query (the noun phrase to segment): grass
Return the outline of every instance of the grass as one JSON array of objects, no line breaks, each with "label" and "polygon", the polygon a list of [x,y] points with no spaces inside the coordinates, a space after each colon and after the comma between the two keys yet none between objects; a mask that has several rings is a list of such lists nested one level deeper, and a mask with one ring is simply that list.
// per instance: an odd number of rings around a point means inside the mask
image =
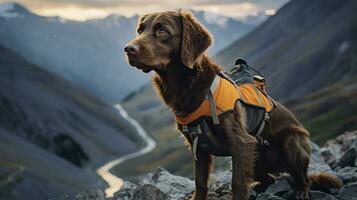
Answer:
[{"label": "grass", "polygon": [[338,82],[322,89],[305,97],[290,100],[285,103],[296,115],[311,134],[311,139],[318,144],[324,144],[328,139],[332,139],[346,131],[351,131],[357,129],[357,78],[355,77],[348,80]]}]

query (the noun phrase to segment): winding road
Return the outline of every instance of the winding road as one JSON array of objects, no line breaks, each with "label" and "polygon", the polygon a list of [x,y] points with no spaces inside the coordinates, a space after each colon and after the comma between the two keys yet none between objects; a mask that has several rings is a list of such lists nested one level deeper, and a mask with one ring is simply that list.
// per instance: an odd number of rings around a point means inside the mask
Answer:
[{"label": "winding road", "polygon": [[146,132],[137,121],[130,117],[120,104],[117,104],[114,106],[122,117],[123,117],[130,123],[135,127],[139,135],[146,143],[145,147],[138,151],[124,156],[109,162],[97,169],[97,172],[99,176],[109,184],[108,188],[106,188],[105,193],[107,197],[112,197],[114,193],[115,192],[119,190],[123,185],[123,180],[116,176],[111,173],[110,170],[111,169],[115,166],[120,164],[126,161],[137,157],[145,154],[153,150],[156,146],[156,142],[151,138],[150,138]]}]

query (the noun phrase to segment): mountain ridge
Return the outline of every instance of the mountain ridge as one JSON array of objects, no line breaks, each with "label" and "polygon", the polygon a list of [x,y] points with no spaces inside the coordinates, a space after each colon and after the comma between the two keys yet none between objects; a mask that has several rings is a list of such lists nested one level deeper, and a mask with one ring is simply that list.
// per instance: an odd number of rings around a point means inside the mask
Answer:
[{"label": "mountain ridge", "polygon": [[56,75],[52,74],[37,66],[32,64],[12,51],[0,45],[0,104],[0,198],[11,199],[24,199],[23,193],[27,193],[26,197],[32,197],[36,199],[47,199],[66,192],[73,194],[83,189],[92,187],[105,188],[104,182],[99,179],[95,171],[99,166],[112,159],[133,152],[144,144],[136,133],[136,129],[129,124],[114,108],[90,94],[81,88]]},{"label": "mountain ridge", "polygon": [[[34,63],[79,85],[106,102],[117,103],[130,92],[137,89],[149,81],[148,76],[139,73],[127,64],[123,51],[124,47],[128,41],[135,37],[136,31],[137,15],[128,18],[118,15],[112,15],[102,19],[79,21],[68,20],[60,17],[46,17],[37,15],[26,9],[26,13],[20,10],[25,7],[14,3],[12,4],[5,4],[2,6],[12,5],[18,9],[9,12],[13,17],[0,17],[0,26],[5,28],[0,29],[0,43]],[[231,18],[227,18],[231,25],[225,29],[221,29],[219,25],[206,23],[217,37],[217,41],[210,51],[215,52],[227,45],[235,39],[249,32],[255,26],[251,25],[246,25]],[[205,22],[203,13],[199,13],[202,17],[201,21]]]}]

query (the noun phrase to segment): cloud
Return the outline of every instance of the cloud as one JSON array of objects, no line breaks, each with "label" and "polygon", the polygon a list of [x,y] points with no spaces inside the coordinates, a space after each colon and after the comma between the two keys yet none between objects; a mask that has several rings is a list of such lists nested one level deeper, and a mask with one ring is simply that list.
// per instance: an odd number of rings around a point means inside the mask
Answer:
[{"label": "cloud", "polygon": [[[96,18],[103,17],[112,13],[115,13],[127,16],[131,16],[135,14],[140,14],[157,11],[170,10],[176,10],[180,8],[189,9],[208,11],[215,13],[239,18],[243,18],[249,15],[257,15],[258,12],[269,10],[272,12],[288,1],[289,0],[183,0],[179,1],[165,0],[13,0],[16,2],[23,4],[31,10],[41,15],[57,15],[66,18],[80,20],[84,20],[90,18]],[[8,1],[6,0],[0,0],[0,3]]]},{"label": "cloud", "polygon": [[[70,5],[75,6],[86,8],[87,7],[106,8],[110,7],[123,6],[129,6],[152,5],[170,5],[172,6],[199,5],[228,4],[245,3],[249,3],[259,5],[263,7],[277,7],[288,1],[286,0],[181,0],[175,2],[171,0],[14,0],[17,2],[36,7],[54,7]],[[0,0],[0,2],[4,2],[8,0]]]}]

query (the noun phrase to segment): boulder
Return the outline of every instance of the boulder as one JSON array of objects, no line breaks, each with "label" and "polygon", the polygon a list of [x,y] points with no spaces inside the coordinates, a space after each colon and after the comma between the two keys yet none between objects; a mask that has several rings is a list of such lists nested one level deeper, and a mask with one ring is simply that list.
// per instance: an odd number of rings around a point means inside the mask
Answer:
[{"label": "boulder", "polygon": [[172,199],[182,199],[188,195],[189,194],[193,193],[194,189],[194,181],[191,180],[187,178],[173,175],[169,173],[169,172],[162,168],[158,168],[154,174],[150,177],[145,179],[144,181],[139,184],[138,189],[139,189],[145,185],[150,185],[158,189]]},{"label": "boulder", "polygon": [[342,187],[337,195],[337,198],[340,200],[357,200],[357,182],[353,182],[355,183],[351,183]]},{"label": "boulder", "polygon": [[285,199],[278,196],[276,196],[272,194],[265,193],[261,193],[257,196],[256,200],[283,200]]},{"label": "boulder", "polygon": [[75,196],[75,200],[105,200],[105,195],[103,191],[99,189],[88,189],[81,192]]},{"label": "boulder", "polygon": [[[337,200],[335,196],[325,193],[318,191],[311,190],[310,193],[310,200]],[[277,196],[281,197],[281,198],[290,200],[291,199],[296,199],[296,193],[293,191],[289,191],[287,192],[282,192],[277,194]]]},{"label": "boulder", "polygon": [[125,181],[123,185],[120,189],[120,190],[115,193],[114,194],[113,200],[131,200],[133,197],[134,192],[137,188],[137,184],[136,186],[135,184]]},{"label": "boulder", "polygon": [[339,178],[346,184],[352,182],[357,182],[357,167],[352,167],[346,166],[348,167],[345,167],[341,169],[336,173]]},{"label": "boulder", "polygon": [[283,177],[279,179],[273,184],[268,187],[265,192],[266,193],[273,195],[283,192],[290,191],[292,190],[292,188],[289,182],[288,177]]},{"label": "boulder", "polygon": [[339,136],[335,139],[329,140],[320,151],[321,155],[323,156],[325,161],[334,169],[342,168],[346,166],[356,166],[357,158],[357,131],[352,131],[354,132],[347,132]]},{"label": "boulder", "polygon": [[156,187],[150,184],[143,184],[134,191],[133,195],[132,200],[168,200],[169,198],[169,196]]}]

